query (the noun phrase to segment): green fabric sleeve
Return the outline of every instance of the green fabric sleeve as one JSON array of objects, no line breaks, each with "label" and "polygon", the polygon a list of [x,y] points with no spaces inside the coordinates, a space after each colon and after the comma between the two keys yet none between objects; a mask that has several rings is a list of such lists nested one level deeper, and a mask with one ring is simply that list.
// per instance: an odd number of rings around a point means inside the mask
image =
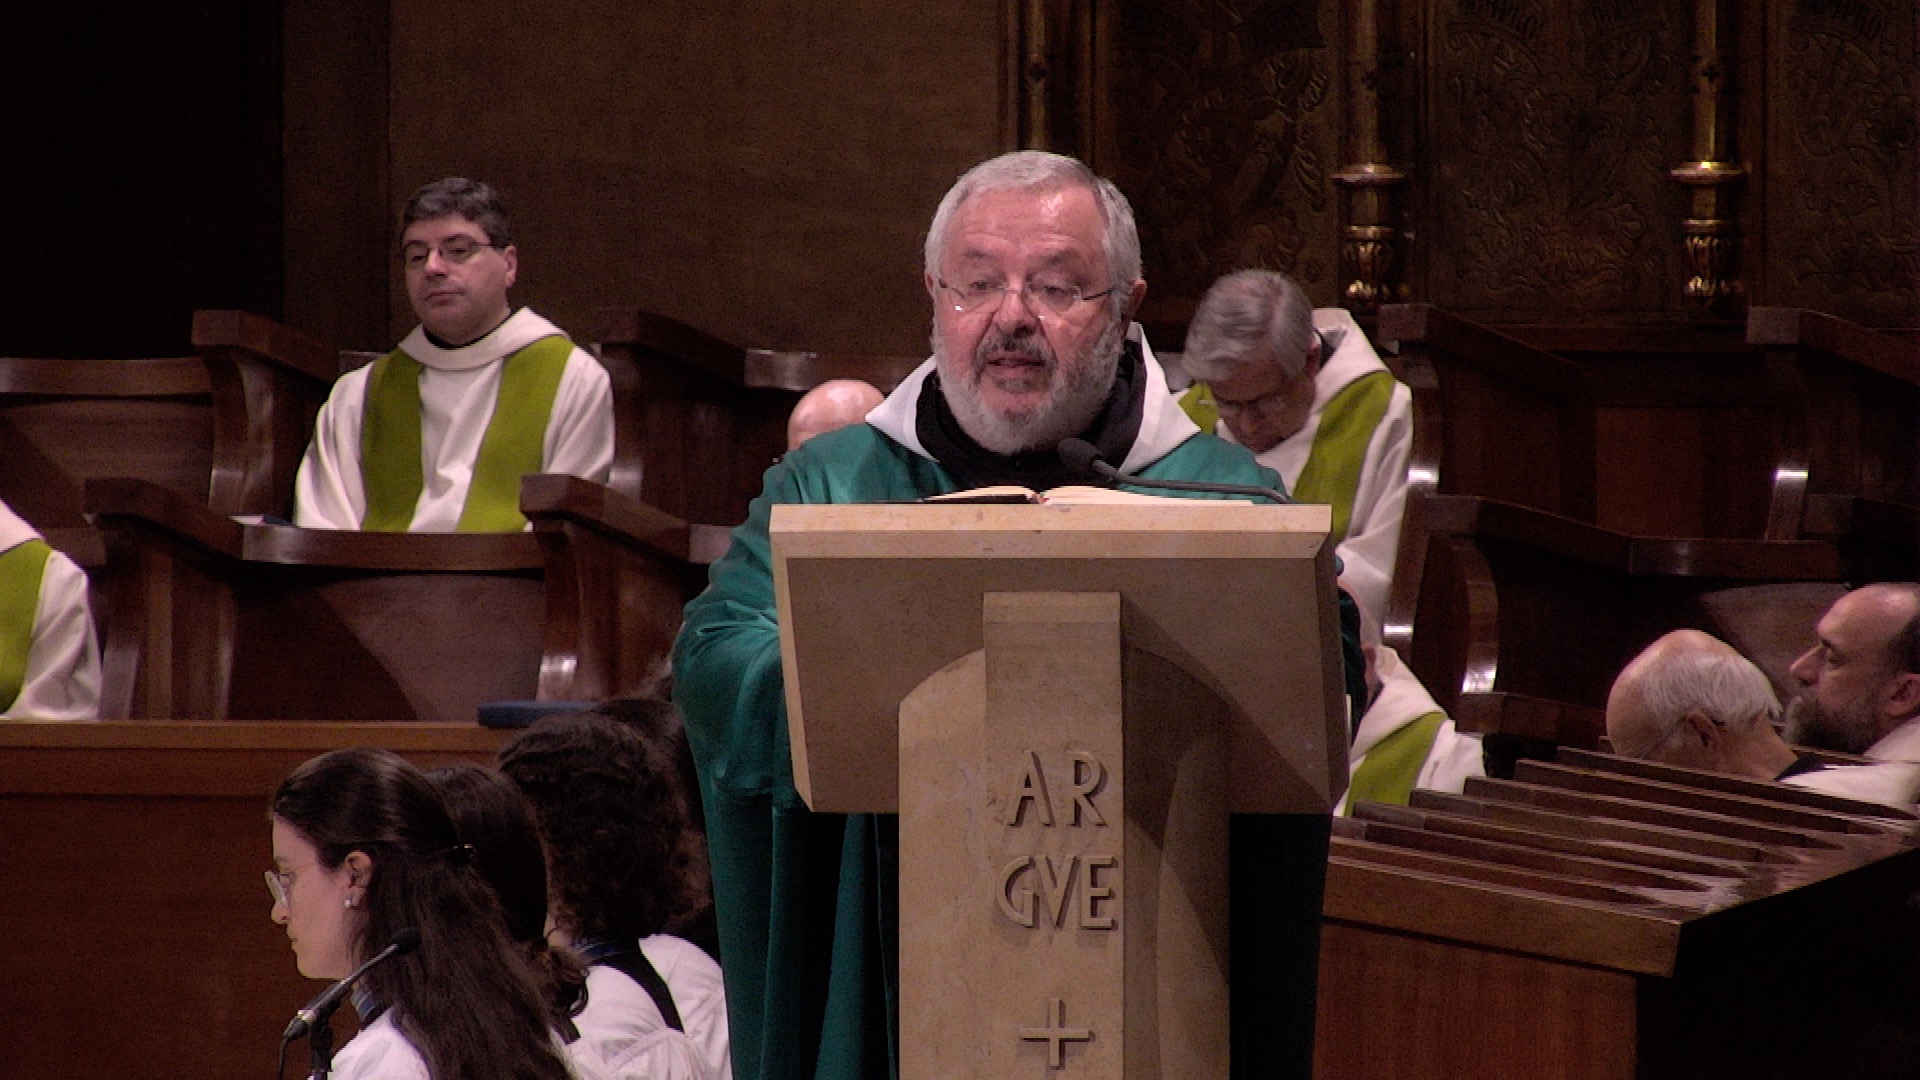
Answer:
[{"label": "green fabric sleeve", "polygon": [[1383,739],[1369,750],[1355,770],[1349,786],[1348,808],[1362,801],[1406,805],[1446,718],[1443,713],[1437,711],[1424,714]]},{"label": "green fabric sleeve", "polygon": [[46,564],[52,549],[42,540],[30,539],[0,553],[0,712],[12,707],[25,684],[26,668],[32,644]]}]

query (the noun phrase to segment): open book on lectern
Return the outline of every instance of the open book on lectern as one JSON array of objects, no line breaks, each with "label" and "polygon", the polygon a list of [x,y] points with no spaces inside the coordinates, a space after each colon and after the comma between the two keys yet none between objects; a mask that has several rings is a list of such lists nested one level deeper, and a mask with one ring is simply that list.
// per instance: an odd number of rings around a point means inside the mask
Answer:
[{"label": "open book on lectern", "polygon": [[1175,664],[1226,705],[1229,713],[1231,809],[1240,813],[1326,813],[1335,805],[1347,783],[1347,735],[1329,506],[1237,504],[1208,500],[1155,499],[1149,504],[1073,505],[923,504],[774,506],[770,531],[795,784],[810,807],[822,812],[892,812],[898,804],[898,708],[924,680],[983,647],[983,599],[990,593],[1085,592],[1120,594],[1124,643]]}]

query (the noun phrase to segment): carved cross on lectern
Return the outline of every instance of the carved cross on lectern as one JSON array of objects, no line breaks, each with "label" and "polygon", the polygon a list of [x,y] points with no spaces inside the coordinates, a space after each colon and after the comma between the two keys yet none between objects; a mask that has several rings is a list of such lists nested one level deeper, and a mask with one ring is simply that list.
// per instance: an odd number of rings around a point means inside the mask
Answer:
[{"label": "carved cross on lectern", "polygon": [[1065,1028],[1065,1001],[1059,997],[1050,1000],[1048,1027],[1020,1029],[1021,1041],[1044,1041],[1049,1043],[1049,1067],[1053,1069],[1064,1069],[1064,1057],[1065,1043],[1069,1041],[1091,1041],[1094,1033],[1088,1028]]}]

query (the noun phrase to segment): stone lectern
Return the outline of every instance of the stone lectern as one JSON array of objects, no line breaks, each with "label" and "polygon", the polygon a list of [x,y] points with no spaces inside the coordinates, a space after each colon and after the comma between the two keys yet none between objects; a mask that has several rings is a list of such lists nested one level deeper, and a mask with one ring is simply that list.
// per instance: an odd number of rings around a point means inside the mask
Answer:
[{"label": "stone lectern", "polygon": [[796,788],[814,811],[900,814],[900,1074],[906,1080],[962,1076],[1227,1077],[1229,1065],[1229,814],[1328,814],[1346,785],[1348,750],[1327,508],[1168,500],[1150,505],[784,505],[773,508],[771,534]]}]

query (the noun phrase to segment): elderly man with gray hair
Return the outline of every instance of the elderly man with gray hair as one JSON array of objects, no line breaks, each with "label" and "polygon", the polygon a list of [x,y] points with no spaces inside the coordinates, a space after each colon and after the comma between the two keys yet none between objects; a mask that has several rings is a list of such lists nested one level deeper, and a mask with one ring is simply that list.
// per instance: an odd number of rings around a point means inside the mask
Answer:
[{"label": "elderly man with gray hair", "polygon": [[[674,654],[675,693],[699,768],[728,998],[735,1074],[741,1080],[805,1080],[892,1076],[897,1044],[894,971],[899,849],[896,824],[881,815],[813,813],[795,791],[789,749],[768,530],[773,504],[905,502],[973,487],[1015,483],[1038,490],[1087,482],[1056,450],[1069,437],[1086,441],[1126,476],[1271,486],[1280,480],[1247,450],[1200,431],[1179,407],[1133,315],[1145,292],[1137,229],[1125,196],[1079,161],[1041,152],[1019,152],[986,161],[959,178],[939,205],[925,239],[923,280],[933,320],[932,355],[859,422],[809,439],[774,466],[703,593],[689,604]],[[1291,1053],[1301,1076],[1311,1068],[1310,1033],[1316,943],[1289,930],[1317,924],[1317,898],[1305,922],[1286,905],[1310,893],[1288,886],[1325,866],[1327,818],[1247,814],[1232,825],[1235,1074],[1273,1075],[1278,1057]],[[1349,634],[1342,647],[1357,660],[1359,643]]]},{"label": "elderly man with gray hair", "polygon": [[1824,766],[1816,756],[1799,754],[1774,728],[1782,708],[1767,677],[1750,661],[1718,638],[1696,630],[1671,631],[1650,645],[1621,671],[1610,692],[1606,709],[1607,734],[1616,754],[1655,762],[1787,784],[1871,802],[1895,805],[1912,803],[1920,794],[1920,765],[1906,763]]},{"label": "elderly man with gray hair", "polygon": [[1377,643],[1397,549],[1406,491],[1406,468],[1412,433],[1410,391],[1388,371],[1351,315],[1341,308],[1314,309],[1299,286],[1280,273],[1248,269],[1221,278],[1208,291],[1193,316],[1185,343],[1184,369],[1196,381],[1179,400],[1198,426],[1247,447],[1260,463],[1279,473],[1296,500],[1333,506],[1333,533],[1344,568],[1340,581],[1360,606],[1366,638]]}]

